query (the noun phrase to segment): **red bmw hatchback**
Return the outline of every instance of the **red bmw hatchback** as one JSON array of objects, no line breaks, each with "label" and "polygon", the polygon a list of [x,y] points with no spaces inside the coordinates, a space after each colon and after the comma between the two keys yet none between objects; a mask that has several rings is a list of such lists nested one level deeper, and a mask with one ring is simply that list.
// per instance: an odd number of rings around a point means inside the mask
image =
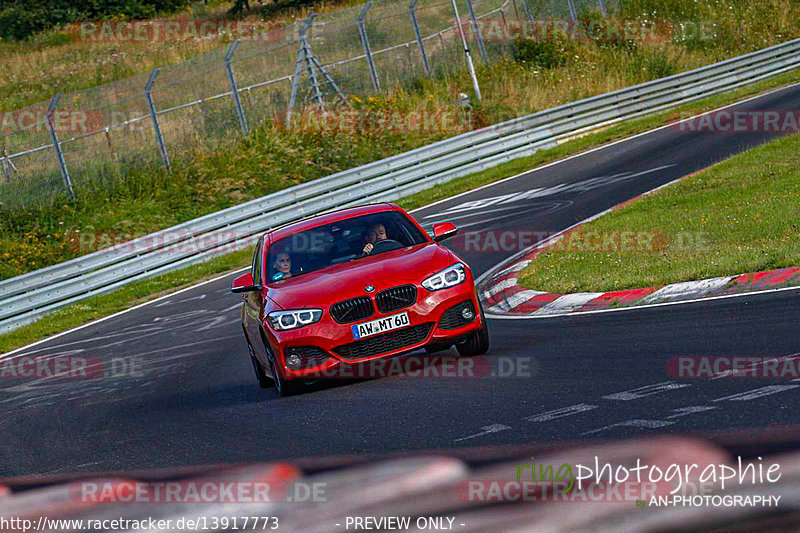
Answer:
[{"label": "red bmw hatchback", "polygon": [[485,353],[489,346],[487,324],[477,296],[471,269],[455,254],[438,243],[457,232],[455,225],[446,222],[433,225],[433,239],[404,211],[394,204],[376,204],[345,209],[313,217],[272,230],[258,239],[251,270],[233,280],[232,292],[244,294],[242,324],[258,382],[263,388],[274,384],[282,396],[302,391],[307,383],[320,377],[336,375],[346,365],[358,365],[375,359],[391,357],[421,348],[431,352],[455,346],[461,355],[472,356]]}]

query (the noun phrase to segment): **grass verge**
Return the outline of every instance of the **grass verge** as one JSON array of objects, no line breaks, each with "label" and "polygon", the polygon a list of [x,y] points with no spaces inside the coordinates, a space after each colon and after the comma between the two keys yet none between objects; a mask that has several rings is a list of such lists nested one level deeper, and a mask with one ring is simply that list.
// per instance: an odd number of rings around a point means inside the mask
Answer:
[{"label": "grass verge", "polygon": [[[66,307],[50,315],[46,319],[0,336],[0,354],[66,330],[76,327],[156,298],[163,294],[176,291],[219,274],[233,271],[247,265],[250,260],[251,249],[215,258],[205,263],[185,268],[172,273],[133,283],[119,290]],[[663,113],[624,123],[565,143],[547,150],[542,150],[528,157],[515,160],[488,170],[462,177],[433,189],[416,194],[401,200],[397,203],[409,211],[434,202],[505,178],[595,147],[667,124],[675,116],[676,110]],[[725,94],[713,96],[681,107],[676,112],[699,113],[720,107],[787,84],[800,82],[800,72],[793,72]]]},{"label": "grass verge", "polygon": [[[800,196],[800,134],[777,140],[743,153],[584,225],[540,254],[520,275],[520,284],[528,288],[557,293],[606,291],[657,286],[672,283],[767,270],[800,265],[800,211],[797,200]],[[613,238],[628,233],[626,250],[611,250],[624,241]]]}]

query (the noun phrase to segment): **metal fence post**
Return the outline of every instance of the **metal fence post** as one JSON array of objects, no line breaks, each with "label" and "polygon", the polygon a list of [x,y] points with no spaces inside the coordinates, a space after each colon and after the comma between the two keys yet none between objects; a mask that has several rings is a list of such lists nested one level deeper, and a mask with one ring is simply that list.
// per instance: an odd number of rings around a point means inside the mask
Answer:
[{"label": "metal fence post", "polygon": [[160,68],[156,68],[151,74],[145,87],[145,95],[155,134],[157,143],[160,151],[163,162],[169,173],[171,171],[171,165],[161,131],[151,93],[153,85],[160,71]]},{"label": "metal fence post", "polygon": [[567,2],[569,9],[571,18],[573,22],[577,21],[577,12],[573,0],[567,0]]},{"label": "metal fence post", "polygon": [[[534,19],[533,11],[531,9],[529,4],[529,0],[520,0],[522,3],[523,9],[525,16],[528,21],[533,21]],[[515,6],[516,8],[516,3]]]},{"label": "metal fence post", "polygon": [[324,112],[324,99],[321,90],[321,86],[314,70],[314,66],[312,59],[312,55],[307,39],[303,39],[302,45],[304,49],[304,58],[309,77],[314,93],[314,97],[320,110]]},{"label": "metal fence post", "polygon": [[478,46],[481,57],[484,61],[488,61],[488,58],[482,37],[474,10],[472,0],[466,0],[466,1],[470,15],[472,27],[477,39]]},{"label": "metal fence post", "polygon": [[604,0],[598,0],[598,5],[601,12],[604,17],[608,17],[608,12]]},{"label": "metal fence post", "polygon": [[374,90],[380,90],[380,86],[371,51],[365,27],[365,17],[373,2],[370,1],[365,4],[358,17],[358,27],[362,43],[368,63],[373,86]]},{"label": "metal fence post", "polygon": [[57,105],[62,97],[62,93],[57,93],[52,99],[46,115],[46,120],[53,144],[57,160],[67,193],[70,199],[74,199],[75,195],[72,183],[64,157],[63,153],[53,120],[53,116]]},{"label": "metal fence post", "polygon": [[114,151],[111,139],[110,133],[110,129],[108,126],[104,128],[106,141],[107,141],[107,145],[112,158],[114,161],[118,160],[117,154]]},{"label": "metal fence post", "polygon": [[291,82],[290,97],[287,111],[286,126],[288,129],[291,124],[291,118],[299,88],[299,82],[302,71],[302,67],[306,60],[305,56],[307,52],[306,45],[306,35],[312,25],[315,14],[312,12],[300,30],[300,46],[298,52],[298,58],[296,64],[295,72]]},{"label": "metal fence post", "polygon": [[8,152],[4,147],[3,152],[2,165],[2,169],[3,177],[5,181],[10,181],[10,174],[9,163]]},{"label": "metal fence post", "polygon": [[[329,74],[313,53],[314,52],[309,52],[307,57],[312,62],[310,63],[318,69],[322,74],[328,84],[332,86],[332,87],[339,97],[342,102],[349,107],[350,105],[341,90],[338,86],[333,78]],[[322,100],[320,100],[320,105],[322,105]]]},{"label": "metal fence post", "polygon": [[451,2],[455,17],[455,22],[463,45],[467,63],[473,84],[473,86],[478,103],[481,103],[481,95],[479,86],[469,49],[462,27],[458,10],[456,0],[451,0]]},{"label": "metal fence post", "polygon": [[415,34],[421,57],[426,72],[430,77],[431,73],[427,56],[417,20],[415,11],[417,2],[419,0],[411,0],[409,7],[410,15]]},{"label": "metal fence post", "polygon": [[242,131],[246,136],[248,133],[248,126],[241,102],[234,75],[231,63],[232,58],[239,45],[240,41],[236,39],[229,47],[225,56],[225,64],[228,76],[229,83],[232,93],[240,125]]}]

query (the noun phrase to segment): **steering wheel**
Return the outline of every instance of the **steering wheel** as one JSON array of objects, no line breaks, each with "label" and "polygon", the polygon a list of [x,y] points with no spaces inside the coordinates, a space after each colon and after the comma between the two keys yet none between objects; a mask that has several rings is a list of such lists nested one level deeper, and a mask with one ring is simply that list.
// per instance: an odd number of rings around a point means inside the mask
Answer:
[{"label": "steering wheel", "polygon": [[400,248],[403,246],[400,242],[392,239],[385,239],[375,243],[372,250],[371,254],[380,253]]}]

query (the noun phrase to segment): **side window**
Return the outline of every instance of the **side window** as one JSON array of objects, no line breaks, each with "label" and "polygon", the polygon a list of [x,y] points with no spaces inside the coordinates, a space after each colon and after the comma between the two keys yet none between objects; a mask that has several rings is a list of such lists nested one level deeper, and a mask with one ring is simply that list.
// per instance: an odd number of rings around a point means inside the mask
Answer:
[{"label": "side window", "polygon": [[262,263],[263,259],[262,248],[262,239],[259,239],[255,249],[252,266],[251,273],[255,283],[260,284],[262,277],[261,275],[262,271]]}]

